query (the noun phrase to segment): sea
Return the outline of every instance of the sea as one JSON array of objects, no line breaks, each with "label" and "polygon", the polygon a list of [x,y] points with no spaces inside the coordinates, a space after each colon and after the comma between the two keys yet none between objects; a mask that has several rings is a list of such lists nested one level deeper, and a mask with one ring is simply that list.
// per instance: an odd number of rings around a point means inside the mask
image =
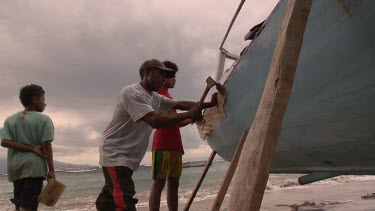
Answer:
[{"label": "sea", "polygon": [[[56,179],[67,186],[63,194],[56,205],[51,208],[41,204],[40,203],[39,210],[95,210],[95,201],[104,183],[104,178],[101,169],[90,172],[56,172]],[[271,174],[267,185],[266,192],[279,191],[289,189],[311,189],[318,186],[326,186],[338,184],[350,183],[354,181],[359,182],[366,182],[375,183],[375,176],[342,176],[307,185],[302,186],[298,184],[297,180],[300,175],[292,174]],[[194,200],[199,201],[215,198],[224,177],[229,166],[229,162],[217,162],[212,164]],[[151,177],[151,167],[145,166],[141,166],[138,170],[134,172],[133,177],[136,188],[136,197],[139,201],[137,208],[148,208],[148,199],[152,182]],[[191,167],[189,168],[184,168],[180,181],[179,198],[179,204],[183,204],[187,202],[201,175],[204,167]],[[14,206],[9,200],[12,196],[12,183],[8,182],[7,176],[3,175],[0,178],[0,211],[14,210]],[[166,205],[166,194],[163,190],[161,201],[161,206]],[[231,186],[228,191],[228,196],[232,188]]]}]

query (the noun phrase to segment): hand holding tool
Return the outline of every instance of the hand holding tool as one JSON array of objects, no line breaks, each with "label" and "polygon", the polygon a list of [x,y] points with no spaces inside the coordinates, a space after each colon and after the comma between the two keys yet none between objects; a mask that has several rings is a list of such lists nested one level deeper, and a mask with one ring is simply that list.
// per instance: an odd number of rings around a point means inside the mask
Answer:
[{"label": "hand holding tool", "polygon": [[218,83],[209,76],[206,80],[206,84],[207,84],[202,96],[201,97],[198,103],[198,107],[202,107],[204,101],[208,93],[213,86],[216,86],[216,88],[220,94],[224,94],[225,92],[225,90],[223,86],[219,83]]}]

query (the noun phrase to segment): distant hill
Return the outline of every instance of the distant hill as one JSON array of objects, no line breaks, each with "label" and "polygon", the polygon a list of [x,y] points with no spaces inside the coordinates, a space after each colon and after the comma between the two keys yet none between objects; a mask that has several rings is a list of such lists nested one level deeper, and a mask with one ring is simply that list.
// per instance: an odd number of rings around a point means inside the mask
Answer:
[{"label": "distant hill", "polygon": [[[54,163],[55,169],[64,169],[68,168],[75,169],[79,169],[92,168],[96,166],[85,164],[76,164],[66,163],[58,161],[55,160]],[[7,171],[7,160],[5,159],[0,159],[0,173],[6,173]]]},{"label": "distant hill", "polygon": [[95,166],[87,164],[76,164],[66,163],[58,161],[55,160],[54,163],[55,169],[64,169],[69,168],[76,169],[83,168],[81,169],[87,168],[91,168],[96,167],[98,166]]}]

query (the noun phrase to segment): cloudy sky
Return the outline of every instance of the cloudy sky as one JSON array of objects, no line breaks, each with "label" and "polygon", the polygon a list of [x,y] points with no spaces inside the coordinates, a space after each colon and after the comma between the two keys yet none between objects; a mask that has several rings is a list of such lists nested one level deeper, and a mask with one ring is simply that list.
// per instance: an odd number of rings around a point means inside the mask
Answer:
[{"label": "cloudy sky", "polygon": [[[47,107],[45,113],[51,117],[55,126],[54,156],[56,160],[73,163],[85,163],[98,165],[98,147],[102,133],[111,119],[117,95],[123,86],[140,81],[138,70],[144,60],[152,58],[175,61],[181,68],[177,75],[177,85],[171,92],[176,99],[197,101],[204,90],[206,78],[215,74],[217,63],[218,49],[228,26],[241,0],[191,0],[187,1],[143,0],[132,1],[108,0],[104,1],[94,0],[0,0],[0,65],[1,69],[0,98],[0,118],[1,128],[6,118],[14,113],[23,109],[18,99],[19,88],[27,84],[34,83],[42,86],[46,91],[46,99]],[[242,39],[252,26],[264,20],[279,0],[248,0],[244,5],[224,46],[230,52],[238,55],[248,43]],[[185,149],[184,161],[206,159],[211,151],[208,145],[199,139],[195,126],[188,126],[182,129],[183,142]],[[149,164],[151,160],[149,151],[141,163]],[[1,148],[0,158],[6,158],[6,149]]]}]

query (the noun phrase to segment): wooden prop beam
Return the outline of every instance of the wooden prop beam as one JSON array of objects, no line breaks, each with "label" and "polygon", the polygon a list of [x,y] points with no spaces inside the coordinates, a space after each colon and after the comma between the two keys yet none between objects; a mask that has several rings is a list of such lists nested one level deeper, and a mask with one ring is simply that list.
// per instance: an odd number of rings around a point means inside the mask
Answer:
[{"label": "wooden prop beam", "polygon": [[231,193],[229,205],[229,210],[234,211],[259,211],[268,179],[273,156],[275,151],[288,101],[292,87],[300,52],[302,45],[304,32],[312,2],[312,0],[289,0],[281,28],[264,91],[254,120],[248,136],[243,148],[236,173],[233,189]]},{"label": "wooden prop beam", "polygon": [[200,178],[194,190],[191,195],[189,200],[185,206],[184,211],[188,211],[189,210],[192,203],[194,199],[196,194],[200,187],[209,169],[216,154],[216,151],[213,150],[207,162]]},{"label": "wooden prop beam", "polygon": [[242,135],[234,155],[231,161],[224,180],[223,180],[222,184],[211,209],[211,211],[219,211],[226,194],[235,172],[244,143],[248,134],[248,131],[244,131]]}]

